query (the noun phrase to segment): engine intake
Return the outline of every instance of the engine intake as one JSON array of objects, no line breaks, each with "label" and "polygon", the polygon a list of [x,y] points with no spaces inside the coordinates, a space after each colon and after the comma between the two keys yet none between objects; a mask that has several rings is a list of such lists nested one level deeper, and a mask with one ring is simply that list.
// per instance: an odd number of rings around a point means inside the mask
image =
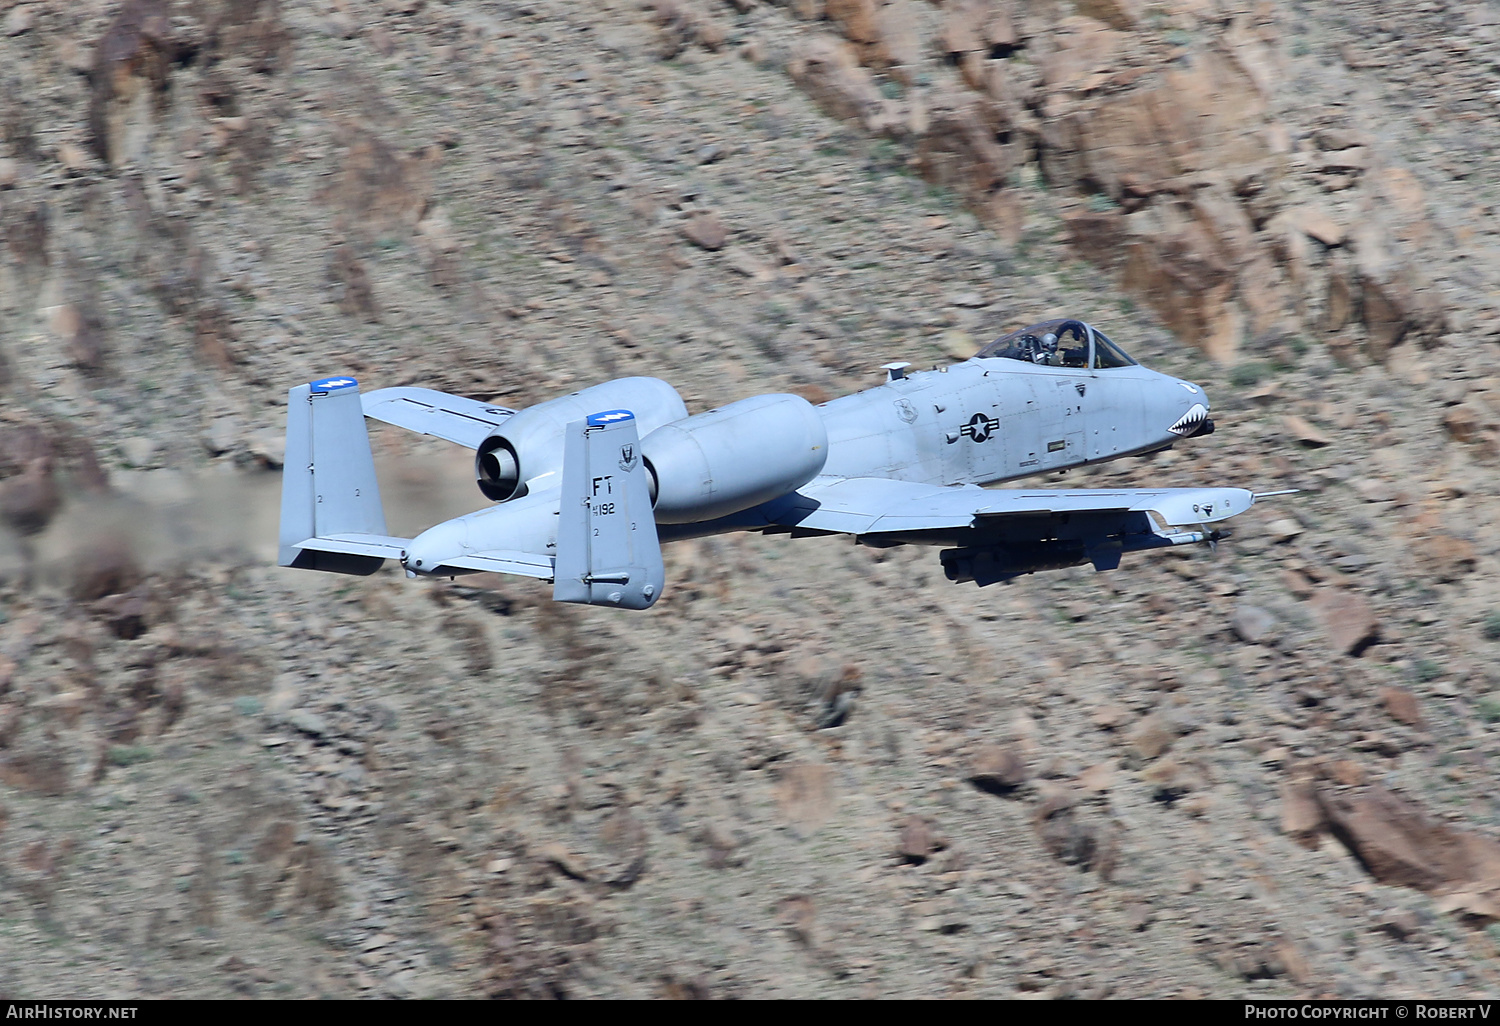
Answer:
[{"label": "engine intake", "polygon": [[827,456],[827,432],[821,416],[809,402],[792,394],[770,394],[742,400],[709,412],[659,427],[644,438],[640,446],[650,477],[656,522],[679,525],[711,520],[744,510],[791,492],[822,472]]}]

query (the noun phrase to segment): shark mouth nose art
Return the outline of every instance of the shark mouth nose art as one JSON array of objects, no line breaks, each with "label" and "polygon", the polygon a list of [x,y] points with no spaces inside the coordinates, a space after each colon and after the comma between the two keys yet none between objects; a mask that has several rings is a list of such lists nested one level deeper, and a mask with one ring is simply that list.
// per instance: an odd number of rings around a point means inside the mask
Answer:
[{"label": "shark mouth nose art", "polygon": [[1184,438],[1190,437],[1200,432],[1208,420],[1208,409],[1201,403],[1195,403],[1184,415],[1168,428],[1169,432]]}]

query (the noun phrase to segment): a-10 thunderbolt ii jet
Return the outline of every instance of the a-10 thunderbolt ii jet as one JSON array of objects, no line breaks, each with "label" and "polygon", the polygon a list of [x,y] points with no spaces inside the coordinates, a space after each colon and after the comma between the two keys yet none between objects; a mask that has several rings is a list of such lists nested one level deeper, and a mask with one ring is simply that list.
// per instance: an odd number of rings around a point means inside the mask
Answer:
[{"label": "a-10 thunderbolt ii jet", "polygon": [[[673,386],[649,376],[612,380],[518,411],[422,388],[393,386],[362,395],[352,377],[331,377],[290,389],[279,542],[280,565],[364,575],[397,558],[410,576],[444,577],[495,571],[551,581],[556,600],[645,610],[666,587],[660,543],[733,531],[812,535],[847,534],[868,546],[936,545],[948,579],[983,586],[1037,571],[1092,563],[1096,570],[1115,569],[1124,552],[1218,540],[1212,524],[1249,509],[1256,495],[1230,487],[1079,490],[979,487],[1151,452],[1214,430],[1202,388],[1139,365],[1100,331],[1078,320],[1058,319],[1013,331],[962,363],[908,375],[905,364],[889,364],[882,385],[818,405],[792,394],[757,395],[691,417]],[[473,448],[478,487],[492,505],[432,527],[412,539],[387,536],[365,416]]]}]

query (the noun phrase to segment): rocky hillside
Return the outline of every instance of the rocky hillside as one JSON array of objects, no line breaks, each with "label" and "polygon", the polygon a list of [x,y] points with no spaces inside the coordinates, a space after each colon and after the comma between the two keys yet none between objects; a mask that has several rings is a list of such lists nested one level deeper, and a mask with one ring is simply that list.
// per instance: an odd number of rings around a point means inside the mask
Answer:
[{"label": "rocky hillside", "polygon": [[[0,993],[19,996],[1483,996],[1500,987],[1500,541],[1500,332],[1495,3],[789,0],[561,3],[555,0],[0,0]],[[1068,484],[1166,483],[1302,489],[1243,515],[1218,550],[1139,555],[1115,573],[1065,570],[983,590],[945,583],[934,552],[737,535],[669,548],[669,592],[645,615],[560,606],[529,581],[322,577],[271,566],[285,388],[326,372],[435,387],[517,406],[624,373],[672,380],[695,412],[757,392],[788,389],[818,400],[879,382],[881,362],[950,362],[1006,329],[1063,312],[1091,319],[1143,361],[1207,386],[1220,431],[1162,454],[1070,475]],[[394,531],[480,506],[464,451],[382,429],[374,434]]]}]

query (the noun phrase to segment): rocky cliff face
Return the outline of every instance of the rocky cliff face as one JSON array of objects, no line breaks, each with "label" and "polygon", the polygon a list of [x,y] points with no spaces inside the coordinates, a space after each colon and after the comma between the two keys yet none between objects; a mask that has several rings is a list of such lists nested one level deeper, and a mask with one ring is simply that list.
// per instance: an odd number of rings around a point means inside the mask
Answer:
[{"label": "rocky cliff face", "polygon": [[[1500,411],[1493,77],[1495,4],[757,1],[630,3],[204,0],[0,1],[0,989],[19,995],[786,996],[1478,995],[1496,988],[1500,607],[1494,534]],[[1221,430],[1169,453],[1071,475],[1068,484],[1223,483],[1302,492],[1257,506],[1218,550],[1139,558],[1116,572],[1064,571],[982,591],[945,584],[932,551],[868,551],[832,541],[729,537],[670,548],[669,593],[645,616],[555,606],[530,582],[330,579],[270,567],[285,388],[323,373],[353,373],[371,386],[414,382],[518,406],[615,375],[649,373],[676,383],[694,411],[771,389],[824,398],[877,382],[881,362],[961,359],[1002,330],[1065,311],[1095,321],[1146,363],[1206,383]],[[376,430],[393,531],[480,506],[464,452]]]},{"label": "rocky cliff face", "polygon": [[[1447,11],[1429,18],[1401,15],[1398,28],[1380,5],[1345,7],[1338,21],[1261,2],[1012,4],[995,0],[929,5],[910,0],[837,0],[792,7],[812,23],[820,13],[844,38],[811,29],[789,67],[793,78],[829,112],[912,147],[914,167],[933,183],[956,190],[985,222],[1013,243],[1020,234],[1021,183],[1034,178],[1056,192],[1053,203],[1077,255],[1116,272],[1121,289],[1145,301],[1179,337],[1221,361],[1233,361],[1246,344],[1297,333],[1336,333],[1377,361],[1408,335],[1431,342],[1443,334],[1453,271],[1449,249],[1435,239],[1424,193],[1397,141],[1336,98],[1305,89],[1330,56],[1332,39],[1315,53],[1307,35],[1343,37],[1336,60],[1355,74],[1381,63],[1356,56],[1369,36],[1404,36],[1408,48],[1471,71],[1473,62],[1451,60],[1447,40],[1488,24],[1483,10]],[[1492,106],[1475,105],[1459,114],[1476,129],[1494,118]]]}]

